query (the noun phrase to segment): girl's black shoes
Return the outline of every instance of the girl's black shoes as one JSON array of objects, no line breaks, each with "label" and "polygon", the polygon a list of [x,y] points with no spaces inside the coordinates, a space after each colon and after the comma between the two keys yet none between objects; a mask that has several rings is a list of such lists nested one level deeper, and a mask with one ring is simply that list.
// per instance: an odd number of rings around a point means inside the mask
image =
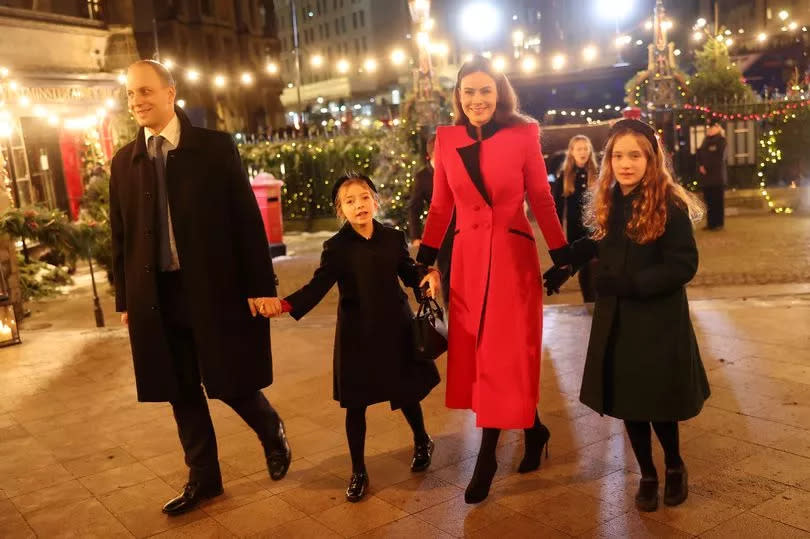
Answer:
[{"label": "girl's black shoes", "polygon": [[639,488],[635,498],[635,505],[638,510],[645,512],[652,512],[657,510],[659,502],[658,490],[659,484],[657,477],[642,477],[639,483]]},{"label": "girl's black shoes", "polygon": [[433,441],[430,437],[427,437],[427,441],[415,444],[413,457],[411,467],[411,472],[420,472],[425,470],[430,466],[435,445]]},{"label": "girl's black shoes", "polygon": [[548,460],[548,444],[550,437],[550,431],[545,425],[540,424],[529,429],[525,430],[525,451],[524,456],[518,468],[519,473],[527,473],[535,470],[539,468],[541,463],[543,450],[545,449],[545,455]]},{"label": "girl's black shoes", "polygon": [[680,467],[666,470],[664,503],[668,506],[674,506],[679,505],[685,501],[688,496],[688,475],[685,465],[682,464]]},{"label": "girl's black shoes", "polygon": [[465,492],[465,502],[469,504],[479,503],[487,498],[494,476],[497,470],[497,461],[494,456],[490,459],[485,457],[483,460],[479,455],[472,478]]},{"label": "girl's black shoes", "polygon": [[350,502],[358,502],[365,496],[369,483],[367,471],[352,473],[349,485],[346,491],[346,499]]}]

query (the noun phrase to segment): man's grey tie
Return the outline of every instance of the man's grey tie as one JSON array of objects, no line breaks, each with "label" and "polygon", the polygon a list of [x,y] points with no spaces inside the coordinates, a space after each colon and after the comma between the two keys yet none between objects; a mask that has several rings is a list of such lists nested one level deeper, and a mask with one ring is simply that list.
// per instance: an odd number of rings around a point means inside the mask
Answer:
[{"label": "man's grey tie", "polygon": [[172,259],[170,243],[168,196],[167,192],[165,160],[162,148],[165,138],[159,135],[152,137],[154,153],[154,160],[157,187],[158,235],[159,248],[158,257],[159,266],[161,270],[168,270],[172,264]]}]

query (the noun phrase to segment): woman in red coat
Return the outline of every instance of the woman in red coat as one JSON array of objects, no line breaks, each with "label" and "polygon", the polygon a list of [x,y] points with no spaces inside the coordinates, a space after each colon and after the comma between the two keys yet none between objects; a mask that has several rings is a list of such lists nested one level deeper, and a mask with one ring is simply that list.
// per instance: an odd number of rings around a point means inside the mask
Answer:
[{"label": "woman in red coat", "polygon": [[[525,428],[525,454],[518,471],[523,473],[536,469],[540,463],[540,454],[550,435],[537,416],[542,325],[542,292],[536,242],[523,207],[526,196],[556,264],[566,266],[567,245],[555,210],[540,146],[537,121],[518,112],[516,94],[505,76],[493,69],[488,59],[477,57],[461,66],[454,94],[456,126],[438,127],[435,149],[434,192],[417,260],[431,266],[445,233],[455,234],[450,281],[450,308],[446,403],[449,408],[472,409],[477,415],[477,425],[483,428],[482,441],[473,477],[464,495],[467,503],[477,503],[486,498],[497,467],[495,452],[500,429]],[[454,231],[447,229],[455,206],[457,220]]]}]

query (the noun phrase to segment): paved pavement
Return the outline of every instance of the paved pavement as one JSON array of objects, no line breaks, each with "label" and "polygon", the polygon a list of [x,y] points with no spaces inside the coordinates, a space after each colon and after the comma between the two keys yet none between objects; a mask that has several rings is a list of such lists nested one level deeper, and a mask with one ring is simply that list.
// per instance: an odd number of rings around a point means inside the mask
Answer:
[{"label": "paved pavement", "polygon": [[[71,295],[34,304],[23,333],[24,344],[0,350],[0,537],[355,537],[774,537],[810,537],[810,281],[783,284],[788,275],[807,276],[808,219],[730,218],[726,233],[700,234],[703,275],[748,275],[767,281],[771,271],[778,277],[769,285],[736,284],[735,278],[723,277],[724,286],[690,286],[692,314],[713,392],[702,414],[681,426],[682,451],[690,472],[691,492],[685,505],[640,515],[631,502],[639,474],[620,422],[595,414],[577,401],[590,319],[583,305],[549,305],[544,308],[544,353],[541,377],[541,417],[551,430],[550,457],[537,472],[520,476],[514,471],[522,455],[522,433],[510,431],[501,436],[498,471],[490,498],[478,507],[463,504],[463,491],[472,473],[479,436],[470,412],[447,410],[443,404],[443,384],[424,401],[427,429],[438,442],[433,464],[427,473],[412,475],[408,468],[411,444],[405,419],[381,405],[369,409],[367,450],[372,492],[361,504],[347,504],[342,497],[350,471],[341,410],[331,399],[331,359],[335,304],[327,300],[298,324],[287,317],[272,321],[276,383],[265,392],[285,418],[295,458],[289,476],[280,482],[269,481],[256,436],[224,404],[211,402],[227,493],[179,519],[162,516],[159,506],[183,485],[186,473],[169,406],[136,403],[127,335],[113,315],[110,295],[103,302],[110,328],[95,329],[87,275],[81,274]],[[316,262],[321,238],[298,237],[289,241],[299,258],[277,261],[284,292],[303,280]],[[804,241],[790,245],[785,228]],[[797,273],[779,273],[788,259]],[[759,257],[773,253],[770,270]],[[658,468],[664,470],[662,456],[655,443]]]}]

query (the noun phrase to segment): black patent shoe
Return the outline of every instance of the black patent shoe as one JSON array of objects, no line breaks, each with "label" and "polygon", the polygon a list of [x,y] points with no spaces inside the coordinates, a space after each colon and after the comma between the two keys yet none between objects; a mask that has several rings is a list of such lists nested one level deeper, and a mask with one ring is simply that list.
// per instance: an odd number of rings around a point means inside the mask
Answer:
[{"label": "black patent shoe", "polygon": [[411,472],[420,472],[425,470],[430,466],[435,445],[432,439],[428,437],[427,441],[419,444],[415,444],[413,457],[411,467]]},{"label": "black patent shoe", "polygon": [[491,461],[483,462],[479,459],[476,464],[472,479],[465,491],[465,502],[468,504],[474,504],[479,503],[487,498],[494,476],[497,470],[497,461],[493,458]]},{"label": "black patent shoe", "polygon": [[540,466],[542,459],[542,455],[544,450],[546,459],[548,459],[548,444],[550,437],[550,430],[544,425],[540,423],[539,427],[530,429],[526,434],[524,456],[517,471],[522,474],[537,470]]},{"label": "black patent shoe", "polygon": [[639,488],[635,498],[635,505],[638,510],[645,512],[652,512],[657,510],[659,502],[658,488],[659,484],[657,477],[644,478],[643,476],[639,483]]},{"label": "black patent shoe", "polygon": [[364,471],[352,474],[349,485],[346,491],[346,500],[353,503],[360,501],[365,496],[369,483],[368,473]]},{"label": "black patent shoe", "polygon": [[291,461],[291,449],[287,439],[283,422],[279,418],[279,423],[277,435],[277,439],[274,443],[274,448],[265,451],[267,465],[269,474],[272,480],[277,481],[283,478],[286,474],[289,468]]},{"label": "black patent shoe", "polygon": [[179,515],[187,512],[198,506],[200,502],[223,494],[223,488],[221,482],[205,485],[195,481],[189,481],[185,486],[183,492],[178,496],[168,501],[162,508],[162,512],[171,516]]},{"label": "black patent shoe", "polygon": [[664,503],[668,506],[677,506],[684,502],[688,496],[688,475],[685,465],[681,465],[679,468],[669,469],[666,470],[665,485],[665,492]]}]

